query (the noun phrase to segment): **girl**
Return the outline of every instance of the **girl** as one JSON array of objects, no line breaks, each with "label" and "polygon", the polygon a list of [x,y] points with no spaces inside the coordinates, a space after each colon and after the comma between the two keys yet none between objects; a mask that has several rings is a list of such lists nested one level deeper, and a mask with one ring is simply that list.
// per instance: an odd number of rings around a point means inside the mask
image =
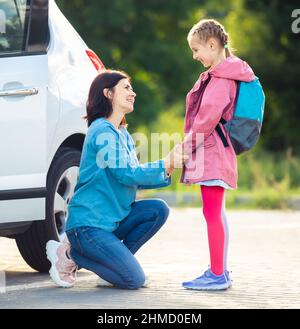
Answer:
[{"label": "girl", "polygon": [[[186,135],[183,145],[186,153],[191,153],[192,156],[183,169],[181,181],[187,184],[195,184],[200,185],[203,205],[203,213],[206,220],[210,255],[210,267],[203,275],[191,281],[183,282],[183,287],[188,289],[203,290],[216,290],[227,289],[232,285],[227,267],[228,233],[227,219],[225,213],[225,190],[237,189],[237,161],[235,153],[227,133],[223,126],[219,123],[221,119],[230,120],[233,114],[237,89],[236,81],[244,81],[248,82],[254,80],[254,73],[247,63],[232,55],[229,46],[229,37],[224,28],[220,23],[212,19],[202,20],[192,27],[187,38],[189,46],[192,51],[194,60],[201,62],[204,67],[209,69],[202,73],[192,89],[187,95],[184,131]],[[219,136],[224,135],[223,141]]]},{"label": "girl", "polygon": [[83,148],[79,177],[74,194],[68,208],[68,219],[66,229],[67,236],[71,246],[70,253],[68,244],[54,241],[47,241],[47,256],[51,263],[50,275],[57,284],[64,287],[72,287],[75,282],[76,265],[94,272],[101,278],[117,287],[127,289],[137,289],[145,284],[145,276],[143,270],[134,255],[164,224],[169,214],[169,208],[163,200],[156,199],[135,201],[137,189],[162,187],[170,184],[170,175],[174,167],[181,167],[187,156],[171,151],[166,158],[152,163],[139,164],[135,151],[133,140],[127,130],[125,115],[133,111],[136,94],[132,89],[129,76],[123,72],[107,70],[96,77],[91,86],[87,106],[87,121],[89,127]]}]

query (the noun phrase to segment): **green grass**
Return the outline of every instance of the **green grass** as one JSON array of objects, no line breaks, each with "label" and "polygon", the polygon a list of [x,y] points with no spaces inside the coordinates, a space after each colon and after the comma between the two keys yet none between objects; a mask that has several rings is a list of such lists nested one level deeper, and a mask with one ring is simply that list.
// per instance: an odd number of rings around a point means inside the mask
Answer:
[{"label": "green grass", "polygon": [[[226,192],[226,209],[278,209],[282,210],[293,209],[295,208],[295,202],[292,201],[294,197],[297,201],[297,209],[300,209],[300,190],[295,191],[291,191],[287,194],[283,196],[279,193],[271,189],[267,190],[260,190],[259,192],[247,191],[241,191],[239,190]],[[159,197],[165,199],[171,206],[184,207],[202,207],[202,204],[199,189],[193,192],[182,192],[174,191],[170,192],[165,190],[151,190],[139,192],[139,197],[144,198]],[[168,202],[170,195],[173,195],[172,202]],[[189,201],[185,201],[187,196]],[[176,202],[173,201],[175,198]]]}]

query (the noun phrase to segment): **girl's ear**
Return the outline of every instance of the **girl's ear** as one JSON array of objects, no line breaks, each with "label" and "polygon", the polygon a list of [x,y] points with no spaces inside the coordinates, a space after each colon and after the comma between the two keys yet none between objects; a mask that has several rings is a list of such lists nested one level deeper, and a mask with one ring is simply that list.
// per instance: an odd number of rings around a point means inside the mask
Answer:
[{"label": "girl's ear", "polygon": [[110,88],[104,88],[103,91],[104,96],[109,99],[111,99],[110,94],[111,96],[111,93],[109,89]]},{"label": "girl's ear", "polygon": [[208,42],[209,48],[213,50],[214,49],[216,48],[217,43],[216,39],[211,37],[212,38],[209,38]]}]

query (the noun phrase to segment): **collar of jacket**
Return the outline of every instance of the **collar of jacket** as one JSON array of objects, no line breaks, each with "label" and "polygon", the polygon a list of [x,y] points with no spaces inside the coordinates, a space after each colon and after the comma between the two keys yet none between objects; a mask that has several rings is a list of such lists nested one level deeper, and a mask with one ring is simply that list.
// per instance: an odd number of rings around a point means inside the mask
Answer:
[{"label": "collar of jacket", "polygon": [[202,72],[200,76],[201,81],[204,82],[209,78],[209,70]]}]

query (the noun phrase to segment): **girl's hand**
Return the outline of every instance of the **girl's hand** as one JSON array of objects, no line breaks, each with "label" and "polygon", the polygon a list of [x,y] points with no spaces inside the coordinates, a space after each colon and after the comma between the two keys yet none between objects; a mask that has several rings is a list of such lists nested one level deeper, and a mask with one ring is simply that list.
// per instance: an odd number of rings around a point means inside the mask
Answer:
[{"label": "girl's hand", "polygon": [[182,168],[184,163],[188,160],[189,156],[185,154],[184,154],[182,145],[183,144],[179,143],[171,150],[167,156],[163,159],[165,163],[166,173],[168,172],[172,173],[173,170],[178,168]]}]

